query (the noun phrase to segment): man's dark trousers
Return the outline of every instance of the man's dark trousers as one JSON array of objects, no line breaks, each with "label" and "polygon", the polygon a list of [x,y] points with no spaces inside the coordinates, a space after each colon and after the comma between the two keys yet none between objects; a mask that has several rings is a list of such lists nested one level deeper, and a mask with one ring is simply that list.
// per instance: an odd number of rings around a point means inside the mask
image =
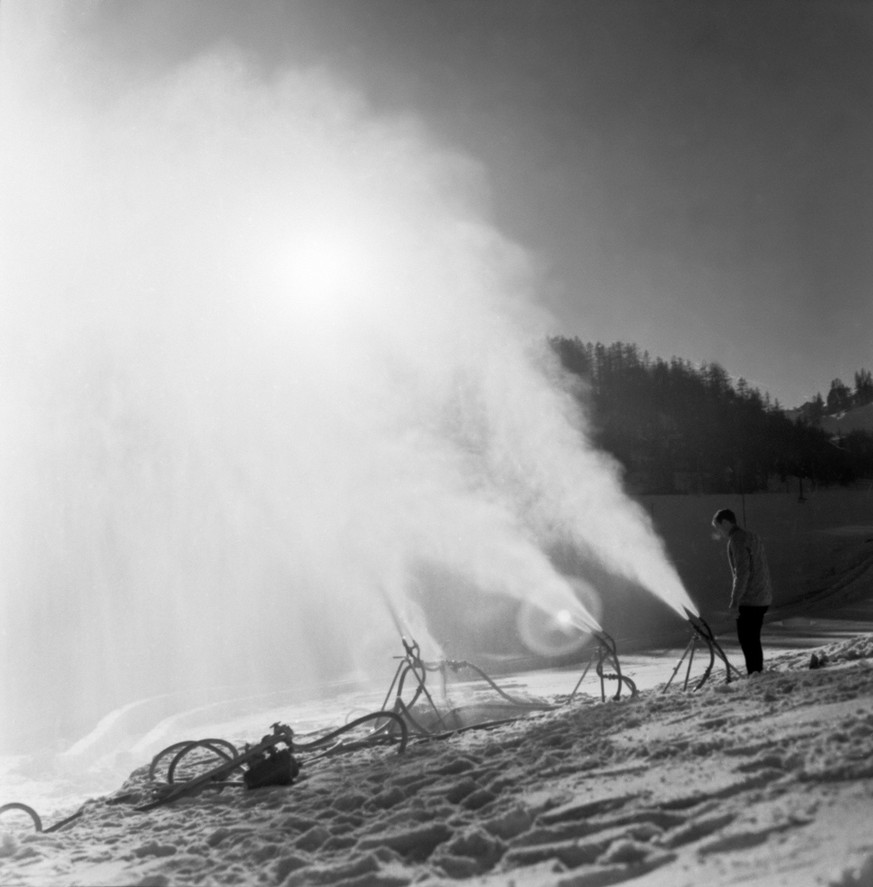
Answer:
[{"label": "man's dark trousers", "polygon": [[740,605],[737,621],[737,634],[740,645],[745,658],[747,673],[759,672],[763,671],[763,652],[761,642],[761,634],[764,616],[769,607],[765,606],[754,606]]}]

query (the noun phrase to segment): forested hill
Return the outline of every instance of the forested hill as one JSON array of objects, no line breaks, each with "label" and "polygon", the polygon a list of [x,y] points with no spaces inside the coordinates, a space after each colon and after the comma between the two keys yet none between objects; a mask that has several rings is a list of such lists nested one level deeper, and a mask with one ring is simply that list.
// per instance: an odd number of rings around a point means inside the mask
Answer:
[{"label": "forested hill", "polygon": [[633,344],[619,343],[608,345],[558,337],[549,340],[566,371],[582,380],[576,392],[592,416],[594,440],[624,466],[629,487],[639,493],[699,492],[704,493],[747,492],[777,488],[793,475],[821,485],[848,484],[860,478],[873,476],[873,433],[856,430],[838,438],[806,419],[790,419],[770,397],[740,379],[735,384],[724,368],[714,362],[695,366],[681,358],[652,358]]}]

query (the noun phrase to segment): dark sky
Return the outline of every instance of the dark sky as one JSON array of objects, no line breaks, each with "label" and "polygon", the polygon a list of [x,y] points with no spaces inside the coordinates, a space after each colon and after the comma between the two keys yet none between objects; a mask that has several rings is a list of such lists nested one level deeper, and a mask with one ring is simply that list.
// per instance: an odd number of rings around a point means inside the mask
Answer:
[{"label": "dark sky", "polygon": [[361,91],[375,113],[418,117],[438,141],[475,158],[485,171],[493,223],[533,254],[541,266],[539,297],[554,315],[554,333],[588,340],[633,341],[656,356],[716,361],[793,407],[840,376],[851,385],[854,370],[873,366],[873,114],[873,3],[751,0],[668,2],[633,0],[308,0],[304,2],[205,0],[133,0],[123,3],[83,4],[65,34],[129,71],[158,72],[222,44],[243,48],[261,77],[269,78],[284,66],[317,66],[335,73]]}]

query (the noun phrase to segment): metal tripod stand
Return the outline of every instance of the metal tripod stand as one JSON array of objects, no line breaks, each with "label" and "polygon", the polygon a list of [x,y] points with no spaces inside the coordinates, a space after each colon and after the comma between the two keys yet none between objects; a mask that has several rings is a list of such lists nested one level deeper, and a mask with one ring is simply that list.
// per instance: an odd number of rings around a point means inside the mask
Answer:
[{"label": "metal tripod stand", "polygon": [[705,684],[711,674],[717,657],[724,663],[726,674],[726,682],[730,684],[733,672],[739,678],[742,674],[730,662],[714,635],[711,628],[703,618],[692,613],[686,607],[685,611],[691,630],[691,637],[670,678],[662,690],[663,693],[670,687],[686,657],[688,661],[682,690],[687,690],[690,679],[691,670],[695,652],[699,644],[705,645],[709,654],[709,661],[703,674],[697,682],[693,689],[698,690]]},{"label": "metal tripod stand", "polygon": [[[438,731],[450,731],[463,728],[465,724],[458,708],[442,709],[436,704],[427,685],[428,674],[438,675],[441,683],[441,697],[445,699],[449,673],[470,672],[476,677],[482,680],[504,700],[520,712],[550,710],[552,705],[515,698],[504,691],[479,667],[465,660],[442,660],[434,662],[425,662],[421,657],[419,644],[401,635],[404,653],[400,660],[382,706],[382,712],[390,712],[405,719],[419,734],[432,735]],[[413,713],[413,708],[422,696],[436,721],[430,726],[424,726]],[[402,698],[406,681],[410,676],[414,683],[414,691],[410,700],[406,703]],[[392,708],[388,708],[392,693],[396,693]]]},{"label": "metal tripod stand", "polygon": [[[593,633],[593,636],[597,642],[597,647],[592,653],[588,663],[569,697],[568,702],[573,700],[582,682],[596,661],[595,671],[600,680],[602,702],[606,701],[605,681],[609,679],[618,681],[616,694],[612,698],[616,701],[620,699],[623,685],[626,685],[632,697],[636,696],[637,690],[635,683],[628,677],[622,673],[615,642],[610,635],[603,631]],[[615,670],[614,673],[604,672],[604,662],[610,663]]]}]

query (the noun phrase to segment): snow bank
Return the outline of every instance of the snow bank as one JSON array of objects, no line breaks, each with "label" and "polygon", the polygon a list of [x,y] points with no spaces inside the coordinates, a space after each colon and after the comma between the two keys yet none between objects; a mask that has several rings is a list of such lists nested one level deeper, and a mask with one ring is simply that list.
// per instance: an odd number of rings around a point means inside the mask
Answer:
[{"label": "snow bank", "polygon": [[[4,885],[284,885],[360,885],[449,884],[583,887],[633,881],[639,885],[819,884],[843,887],[873,884],[873,836],[868,825],[873,802],[873,636],[865,635],[815,650],[819,667],[810,668],[810,651],[778,657],[764,674],[726,684],[721,676],[698,692],[644,690],[636,698],[604,703],[590,696],[501,725],[461,732],[440,740],[413,741],[403,754],[385,745],[303,763],[301,775],[291,787],[212,791],[145,813],[107,797],[88,802],[81,816],[62,831],[39,835],[15,816],[4,816],[0,848],[0,879]],[[141,798],[143,770],[133,773],[124,791]]]}]

